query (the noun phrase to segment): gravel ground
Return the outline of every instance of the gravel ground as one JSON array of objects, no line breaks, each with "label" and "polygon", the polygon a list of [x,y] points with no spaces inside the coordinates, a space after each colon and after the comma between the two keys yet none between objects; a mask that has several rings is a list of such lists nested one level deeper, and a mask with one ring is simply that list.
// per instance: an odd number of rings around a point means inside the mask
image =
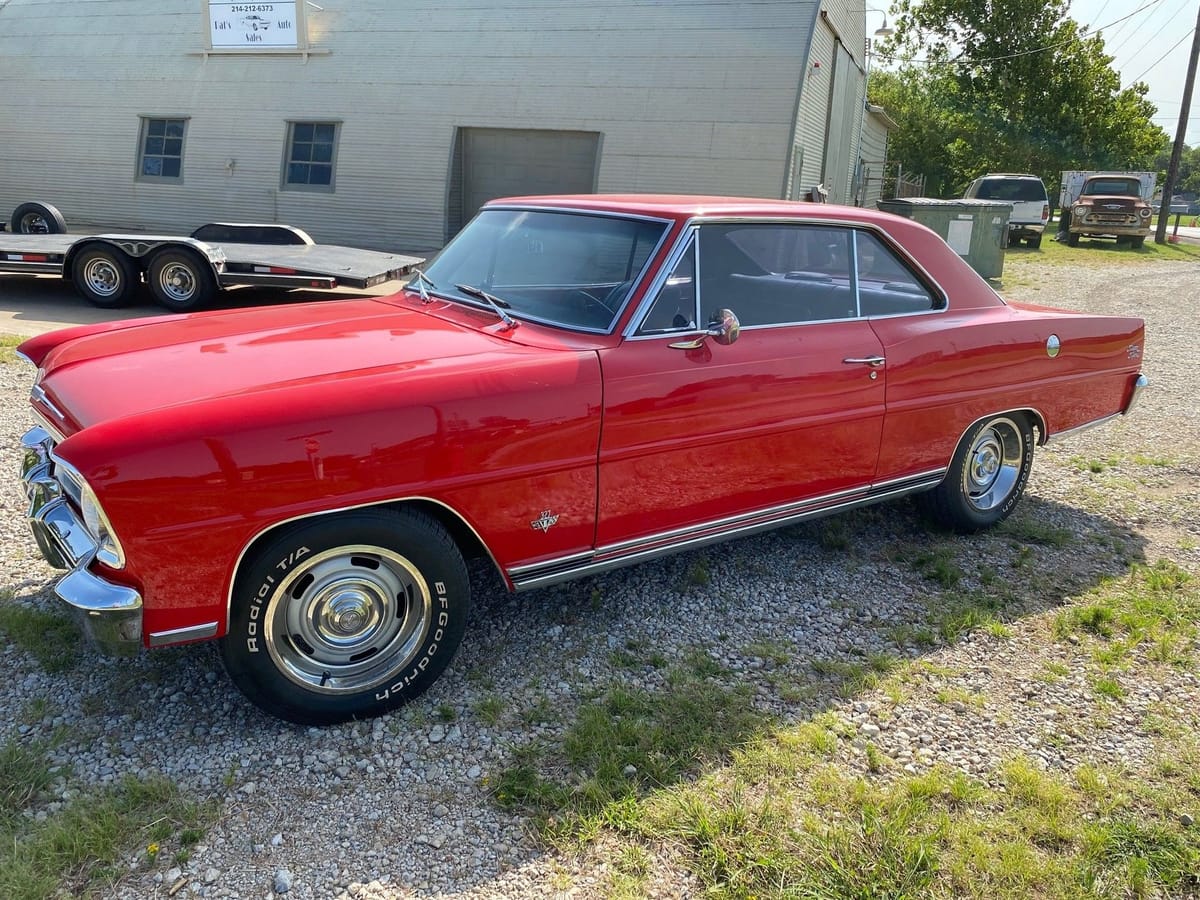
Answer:
[{"label": "gravel ground", "polygon": [[[202,644],[112,662],[89,654],[67,675],[46,675],[28,655],[7,643],[0,647],[0,738],[44,736],[65,725],[71,737],[54,752],[82,784],[103,784],[129,773],[162,773],[192,794],[221,801],[221,818],[181,870],[134,868],[112,891],[121,898],[165,897],[181,877],[188,882],[171,896],[327,898],[601,896],[606,882],[602,862],[556,856],[537,845],[524,819],[499,810],[486,787],[521,745],[561,734],[582,702],[616,681],[652,690],[663,686],[658,668],[621,665],[615,651],[644,646],[675,662],[700,648],[728,667],[731,681],[754,686],[757,706],[788,724],[832,707],[906,772],[944,762],[987,780],[1003,756],[1020,751],[1056,768],[1102,759],[1136,767],[1147,759],[1152,743],[1140,724],[1147,709],[1193,715],[1200,707],[1200,685],[1188,671],[1123,685],[1128,694],[1101,726],[1085,714],[1093,695],[1071,646],[1046,640],[1046,621],[1058,605],[1136,560],[1168,559],[1200,573],[1200,423],[1190,351],[1200,342],[1200,267],[1190,263],[1051,269],[1010,257],[1008,297],[1095,311],[1143,315],[1147,320],[1146,372],[1152,385],[1135,417],[1040,450],[1021,517],[1071,533],[1067,547],[1029,545],[996,533],[961,539],[927,533],[904,502],[849,514],[839,526],[808,524],[557,588],[509,596],[489,572],[476,567],[475,605],[466,640],[449,672],[421,700],[384,719],[324,729],[301,729],[265,717],[244,702],[223,674],[214,648]],[[1019,557],[1039,584],[1003,612],[1013,631],[1005,641],[979,630],[960,643],[928,650],[896,642],[901,629],[921,626],[936,590],[911,561],[925,550],[951,546],[967,587]],[[947,675],[915,683],[899,708],[868,692],[843,700],[831,679],[812,674],[811,659],[858,660],[873,652],[925,657]],[[48,609],[54,572],[43,563],[26,528],[14,474],[0,498],[0,590],[11,589],[17,602]],[[25,405],[32,374],[25,365],[0,365],[0,472],[16,472],[16,441],[30,421]],[[695,886],[664,861],[650,882],[655,894],[688,896]],[[1078,457],[1127,460],[1099,474],[1078,463]],[[1052,660],[1069,672],[1055,681],[1037,677]],[[804,681],[813,688],[802,701],[779,685]],[[35,700],[46,704],[43,719],[23,725]],[[755,655],[762,646],[784,647],[788,658]],[[503,710],[496,724],[479,709],[498,702]],[[935,702],[950,686],[963,701]],[[845,763],[865,765],[851,744]],[[1130,472],[1134,456],[1157,460]]]}]

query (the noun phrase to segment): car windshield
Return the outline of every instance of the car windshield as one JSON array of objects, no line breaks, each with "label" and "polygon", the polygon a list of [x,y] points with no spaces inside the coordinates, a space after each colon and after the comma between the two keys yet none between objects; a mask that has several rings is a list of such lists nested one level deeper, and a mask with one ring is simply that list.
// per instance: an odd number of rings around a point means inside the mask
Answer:
[{"label": "car windshield", "polygon": [[667,222],[576,212],[497,208],[482,210],[425,270],[424,287],[433,294],[472,305],[493,308],[479,296],[481,291],[493,296],[513,318],[541,322],[584,331],[606,332],[611,329],[637,279],[667,230]]},{"label": "car windshield", "polygon": [[1140,185],[1138,181],[1130,179],[1107,179],[1101,180],[1097,179],[1087,182],[1082,192],[1086,195],[1133,196],[1138,196],[1140,192]]}]

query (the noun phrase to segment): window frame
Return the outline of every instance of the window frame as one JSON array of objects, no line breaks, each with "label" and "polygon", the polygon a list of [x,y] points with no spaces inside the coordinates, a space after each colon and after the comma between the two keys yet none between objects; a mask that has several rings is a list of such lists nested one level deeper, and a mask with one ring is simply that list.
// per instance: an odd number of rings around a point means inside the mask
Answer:
[{"label": "window frame", "polygon": [[[151,184],[184,184],[184,165],[188,127],[191,117],[187,115],[151,115],[139,114],[139,129],[135,160],[135,181]],[[162,160],[176,158],[165,153],[147,154],[146,150],[148,140],[153,136],[149,134],[151,123],[164,122],[164,134],[161,139],[167,141],[166,130],[171,122],[181,122],[183,131],[180,138],[179,165],[179,174],[174,176],[149,174],[144,171],[145,161],[148,156]]]},{"label": "window frame", "polygon": [[[336,193],[336,177],[341,131],[343,120],[337,119],[287,119],[285,123],[285,131],[280,176],[280,190],[308,193]],[[330,171],[330,179],[328,184],[314,184],[310,182],[291,182],[288,177],[291,165],[296,162],[292,157],[295,141],[295,127],[305,125],[316,127],[326,125],[334,127],[330,158],[328,164]],[[306,161],[298,161],[302,164],[312,165],[313,159]],[[310,142],[314,147],[317,143],[315,140]],[[318,165],[327,165],[322,160]]]},{"label": "window frame", "polygon": [[[925,268],[877,226],[859,221],[792,218],[765,216],[761,217],[695,217],[685,223],[670,251],[622,333],[623,339],[633,341],[675,339],[680,335],[700,333],[698,328],[663,331],[643,332],[642,328],[674,269],[694,238],[696,259],[695,266],[697,283],[696,298],[697,311],[703,308],[702,290],[699,285],[701,268],[704,264],[703,255],[699,250],[699,229],[706,225],[770,225],[832,227],[850,231],[851,280],[857,313],[855,317],[745,326],[741,330],[785,328],[904,316],[942,315],[950,310],[949,295]],[[870,315],[863,315],[858,266],[858,238],[861,233],[868,233],[896,258],[897,262],[910,272],[914,280],[929,291],[933,305],[927,310]]]}]

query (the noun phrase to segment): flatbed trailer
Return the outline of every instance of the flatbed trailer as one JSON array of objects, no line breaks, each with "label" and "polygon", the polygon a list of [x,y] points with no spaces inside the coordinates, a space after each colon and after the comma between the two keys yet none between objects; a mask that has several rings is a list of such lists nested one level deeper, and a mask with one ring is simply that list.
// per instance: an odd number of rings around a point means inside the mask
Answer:
[{"label": "flatbed trailer", "polygon": [[210,304],[221,289],[238,286],[321,289],[344,287],[363,289],[409,275],[423,258],[334,245],[315,244],[303,230],[280,224],[210,223],[185,236],[116,233],[79,235],[56,233],[0,233],[0,273],[49,274],[67,278],[84,297],[99,308],[114,308],[128,303],[144,278],[158,303],[175,312],[195,311]]}]

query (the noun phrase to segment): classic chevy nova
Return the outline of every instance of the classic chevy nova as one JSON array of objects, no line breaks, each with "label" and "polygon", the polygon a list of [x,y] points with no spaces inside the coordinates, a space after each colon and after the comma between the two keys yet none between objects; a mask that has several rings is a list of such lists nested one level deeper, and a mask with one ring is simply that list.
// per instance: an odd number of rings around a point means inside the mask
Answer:
[{"label": "classic chevy nova", "polygon": [[79,327],[31,339],[19,351],[39,369],[31,400],[39,424],[23,438],[31,527],[47,560],[69,571],[54,588],[98,646],[113,653],[219,637],[232,681],[263,710],[300,723],[325,723],[383,713],[420,693],[445,669],[463,636],[470,591],[464,557],[489,558],[511,589],[533,588],[910,493],[934,522],[965,533],[992,526],[1010,513],[1026,485],[1035,445],[1129,412],[1142,386],[1143,321],[1007,304],[933,232],[909,220],[861,209],[778,201],[668,196],[561,196],[491,202],[402,292],[388,297],[216,312]]}]

